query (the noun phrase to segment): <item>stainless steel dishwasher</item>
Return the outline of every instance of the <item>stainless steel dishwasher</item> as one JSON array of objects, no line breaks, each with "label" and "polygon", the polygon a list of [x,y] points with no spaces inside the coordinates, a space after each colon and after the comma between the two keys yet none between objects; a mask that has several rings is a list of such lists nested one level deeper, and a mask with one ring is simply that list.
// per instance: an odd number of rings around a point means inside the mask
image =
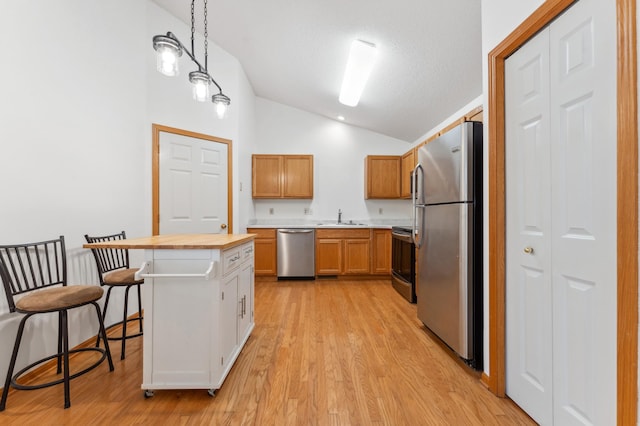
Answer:
[{"label": "stainless steel dishwasher", "polygon": [[277,229],[277,273],[278,279],[283,278],[305,278],[315,279],[315,229]]}]

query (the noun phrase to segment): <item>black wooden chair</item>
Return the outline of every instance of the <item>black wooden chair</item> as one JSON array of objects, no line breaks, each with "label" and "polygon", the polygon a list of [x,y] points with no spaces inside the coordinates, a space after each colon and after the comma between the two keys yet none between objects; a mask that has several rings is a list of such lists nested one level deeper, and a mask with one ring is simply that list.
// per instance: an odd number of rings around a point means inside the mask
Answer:
[{"label": "black wooden chair", "polygon": [[[22,390],[38,389],[64,383],[65,408],[70,407],[70,381],[96,367],[107,357],[111,372],[114,368],[107,340],[103,348],[98,347],[80,348],[69,350],[68,333],[68,310],[91,304],[95,307],[99,328],[99,335],[106,339],[106,333],[100,308],[96,302],[103,296],[103,289],[95,285],[77,285],[67,286],[67,270],[64,237],[60,235],[59,239],[25,244],[0,246],[0,278],[3,283],[10,311],[25,314],[20,322],[0,402],[0,412],[5,409],[10,386]],[[58,353],[32,363],[13,374],[26,322],[34,315],[58,312]],[[53,359],[57,360],[57,375],[62,373],[62,377],[41,384],[27,385],[18,383],[20,376],[36,366]],[[96,351],[101,354],[100,358],[92,364],[78,372],[70,373],[69,354],[85,351]]]},{"label": "black wooden chair", "polygon": [[[106,328],[108,329],[122,324],[122,334],[118,336],[107,337],[111,340],[121,340],[121,359],[125,359],[125,345],[127,339],[137,337],[143,335],[143,322],[141,296],[141,285],[145,280],[136,280],[134,276],[137,269],[129,267],[129,257],[128,250],[124,249],[113,249],[106,248],[102,249],[91,249],[95,259],[101,286],[108,286],[107,294],[102,317],[106,318],[111,292],[115,287],[125,288],[124,312],[122,321],[110,325]],[[134,286],[137,287],[138,303],[138,312],[137,317],[127,318],[129,289]],[[126,238],[125,230],[120,233],[103,236],[93,236],[85,235],[85,239],[89,243],[106,242],[111,241],[122,240]],[[139,325],[139,331],[133,334],[127,335],[127,323],[131,321],[138,321]],[[99,335],[96,344],[98,347],[100,340]]]}]

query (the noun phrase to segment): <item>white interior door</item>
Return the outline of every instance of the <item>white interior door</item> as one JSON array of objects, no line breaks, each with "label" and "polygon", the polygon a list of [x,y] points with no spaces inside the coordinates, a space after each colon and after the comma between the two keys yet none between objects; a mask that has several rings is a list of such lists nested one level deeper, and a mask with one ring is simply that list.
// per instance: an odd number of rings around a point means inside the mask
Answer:
[{"label": "white interior door", "polygon": [[552,376],[551,231],[551,202],[549,114],[549,32],[546,28],[510,57],[505,64],[505,81],[506,159],[507,227],[506,251],[507,255],[506,270],[506,393],[539,424],[550,424],[552,417]]},{"label": "white interior door", "polygon": [[581,0],[507,60],[505,66],[506,98],[507,300],[507,394],[541,424],[616,424],[616,267],[616,26],[615,2]]},{"label": "white interior door", "polygon": [[209,233],[228,233],[228,201],[227,144],[161,131],[159,145],[159,234]]},{"label": "white interior door", "polygon": [[617,136],[616,121],[616,18],[615,2],[595,0],[580,0],[569,11],[558,18],[550,27],[550,63],[551,117],[551,174],[553,178],[552,202],[553,310],[554,419],[557,424],[566,425],[592,424],[601,425],[616,423],[617,270],[616,249],[616,169]]}]

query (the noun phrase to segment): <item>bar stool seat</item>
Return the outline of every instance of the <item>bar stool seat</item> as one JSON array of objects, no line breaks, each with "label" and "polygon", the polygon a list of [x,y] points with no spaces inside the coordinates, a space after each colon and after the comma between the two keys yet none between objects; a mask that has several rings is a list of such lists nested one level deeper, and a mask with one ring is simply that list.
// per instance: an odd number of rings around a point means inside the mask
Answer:
[{"label": "bar stool seat", "polygon": [[103,289],[97,286],[65,286],[40,290],[24,296],[15,303],[16,312],[23,313],[40,313],[57,311],[61,309],[70,309],[100,300],[104,293]]}]

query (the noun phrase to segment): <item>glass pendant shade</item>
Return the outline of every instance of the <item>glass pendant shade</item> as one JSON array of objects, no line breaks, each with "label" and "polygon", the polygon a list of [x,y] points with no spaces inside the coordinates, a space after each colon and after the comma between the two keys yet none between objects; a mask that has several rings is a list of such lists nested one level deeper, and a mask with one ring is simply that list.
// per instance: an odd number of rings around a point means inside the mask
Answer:
[{"label": "glass pendant shade", "polygon": [[212,101],[216,106],[216,112],[219,119],[223,119],[225,117],[228,107],[230,104],[230,98],[223,94],[220,93],[212,96]]},{"label": "glass pendant shade", "polygon": [[153,44],[157,54],[157,70],[161,73],[168,76],[176,76],[179,72],[178,63],[178,59],[182,54],[182,50],[178,42],[169,37],[160,35],[153,38]]},{"label": "glass pendant shade", "polygon": [[197,101],[204,102],[208,101],[209,97],[209,77],[207,73],[199,71],[194,71],[189,73],[189,79],[193,86],[192,87],[193,98]]}]

